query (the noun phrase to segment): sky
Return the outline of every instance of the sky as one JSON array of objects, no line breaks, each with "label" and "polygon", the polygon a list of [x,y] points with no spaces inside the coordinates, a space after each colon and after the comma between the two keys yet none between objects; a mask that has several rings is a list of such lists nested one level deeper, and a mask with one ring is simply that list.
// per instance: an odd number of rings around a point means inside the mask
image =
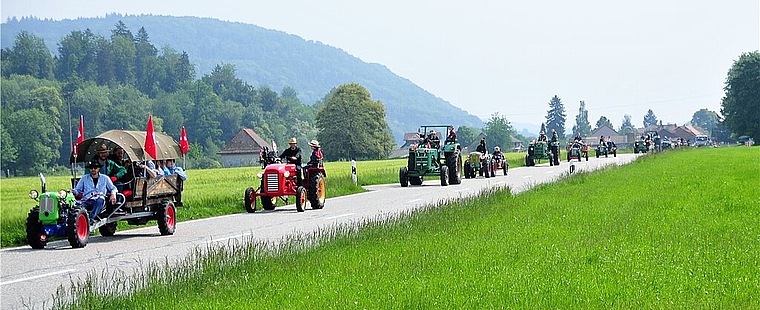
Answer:
[{"label": "sky", "polygon": [[59,20],[81,17],[101,17],[110,13],[208,17],[251,24],[292,34],[339,48],[366,62],[381,64],[433,94],[483,119],[499,113],[515,124],[544,122],[550,99],[557,94],[565,106],[568,133],[575,122],[581,100],[585,102],[592,128],[601,115],[609,118],[617,128],[625,115],[631,115],[633,124],[640,127],[649,108],[664,123],[686,124],[695,112],[705,108],[719,113],[727,72],[740,54],[760,49],[760,0],[688,1],[644,0],[622,2],[605,0],[487,1],[409,0],[360,1],[342,0],[310,1],[150,0],[111,1],[93,0],[2,0],[2,18],[30,16]]}]

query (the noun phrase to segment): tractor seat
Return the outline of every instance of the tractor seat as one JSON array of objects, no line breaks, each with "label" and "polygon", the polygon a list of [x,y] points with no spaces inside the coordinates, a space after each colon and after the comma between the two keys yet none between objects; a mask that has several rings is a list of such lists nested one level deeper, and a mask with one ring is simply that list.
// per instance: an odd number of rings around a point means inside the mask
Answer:
[{"label": "tractor seat", "polygon": [[122,192],[124,196],[128,198],[133,196],[133,191],[129,189],[124,189],[126,190],[122,190],[124,191]]}]

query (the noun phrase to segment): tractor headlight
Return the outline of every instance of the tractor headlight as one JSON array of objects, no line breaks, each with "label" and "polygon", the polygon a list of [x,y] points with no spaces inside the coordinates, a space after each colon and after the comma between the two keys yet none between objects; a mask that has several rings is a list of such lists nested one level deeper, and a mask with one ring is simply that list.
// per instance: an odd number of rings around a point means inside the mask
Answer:
[{"label": "tractor headlight", "polygon": [[39,192],[36,190],[31,190],[29,193],[29,197],[32,199],[37,199],[39,196]]},{"label": "tractor headlight", "polygon": [[263,178],[263,173],[259,172],[257,175],[257,176],[259,179]]},{"label": "tractor headlight", "polygon": [[284,171],[283,176],[286,178],[290,177],[290,172],[288,171]]},{"label": "tractor headlight", "polygon": [[67,195],[67,191],[62,189],[57,192],[59,198],[61,199],[65,199]]}]

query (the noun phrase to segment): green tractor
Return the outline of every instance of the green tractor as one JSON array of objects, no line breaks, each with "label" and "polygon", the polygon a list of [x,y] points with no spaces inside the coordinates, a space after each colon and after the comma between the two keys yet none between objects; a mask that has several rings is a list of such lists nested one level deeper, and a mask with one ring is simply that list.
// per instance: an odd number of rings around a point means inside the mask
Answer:
[{"label": "green tractor", "polygon": [[[426,125],[421,127],[420,140],[409,149],[408,161],[407,166],[400,168],[399,175],[399,182],[402,187],[406,187],[410,184],[415,185],[422,185],[425,176],[435,176],[439,178],[442,186],[461,183],[462,160],[460,144],[455,141],[445,140],[442,144],[439,133],[444,134],[450,126],[440,125]],[[438,133],[435,129],[441,129]]]},{"label": "green tractor", "polygon": [[550,151],[548,141],[537,141],[533,140],[535,141],[531,141],[528,147],[527,154],[525,158],[526,162],[526,166],[535,166],[537,160],[539,164],[541,159],[547,159],[552,167],[554,162]]}]

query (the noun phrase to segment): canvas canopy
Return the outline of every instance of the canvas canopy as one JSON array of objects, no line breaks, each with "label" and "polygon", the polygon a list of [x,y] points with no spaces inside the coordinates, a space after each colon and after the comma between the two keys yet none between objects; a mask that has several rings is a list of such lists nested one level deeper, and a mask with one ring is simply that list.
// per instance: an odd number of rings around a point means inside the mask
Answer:
[{"label": "canvas canopy", "polygon": [[[125,151],[127,156],[133,161],[143,161],[151,159],[144,150],[146,131],[109,130],[93,138],[86,139],[78,145],[79,152],[75,159],[72,153],[70,160],[72,162],[85,162],[93,159],[96,155],[97,149],[101,144],[105,144],[109,150],[113,150],[117,146],[122,147]],[[157,152],[157,156],[156,160],[175,159],[183,157],[179,145],[172,137],[165,134],[156,132],[154,134]]]}]

